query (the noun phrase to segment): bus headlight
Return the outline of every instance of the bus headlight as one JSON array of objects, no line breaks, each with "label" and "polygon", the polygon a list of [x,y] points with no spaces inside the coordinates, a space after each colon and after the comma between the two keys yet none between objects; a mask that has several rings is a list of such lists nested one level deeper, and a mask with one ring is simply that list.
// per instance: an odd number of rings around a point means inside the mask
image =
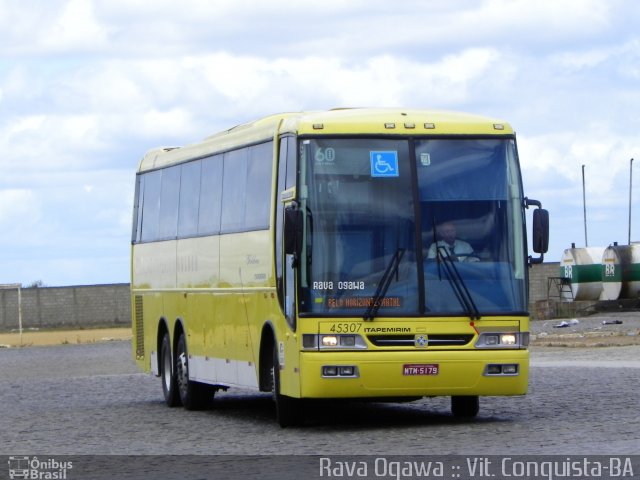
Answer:
[{"label": "bus headlight", "polygon": [[302,343],[303,350],[324,350],[347,349],[367,349],[366,343],[362,336],[355,334],[303,334]]},{"label": "bus headlight", "polygon": [[529,332],[484,332],[479,335],[475,345],[476,348],[520,348],[528,346],[529,342]]},{"label": "bus headlight", "polygon": [[320,337],[321,339],[321,347],[329,347],[327,348],[336,347],[338,344],[338,337],[335,335],[326,335]]}]

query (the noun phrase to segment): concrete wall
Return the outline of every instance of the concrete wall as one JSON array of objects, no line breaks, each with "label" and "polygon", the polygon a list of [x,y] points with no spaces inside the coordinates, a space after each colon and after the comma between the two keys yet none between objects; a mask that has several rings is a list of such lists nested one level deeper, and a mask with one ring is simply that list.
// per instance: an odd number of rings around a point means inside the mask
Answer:
[{"label": "concrete wall", "polygon": [[[131,316],[129,284],[113,284],[107,285],[31,288],[21,289],[22,299],[22,320],[23,328],[73,327],[124,326],[131,325]],[[18,294],[17,289],[1,289],[0,294],[0,330],[6,331],[18,328]]]},{"label": "concrete wall", "polygon": [[529,269],[529,310],[533,318],[541,319],[552,318],[558,315],[560,305],[558,288],[553,284],[549,286],[549,277],[559,277],[559,262],[552,262],[534,265]]},{"label": "concrete wall", "polygon": [[[77,327],[126,326],[131,324],[131,310],[129,284],[112,284],[106,285],[30,288],[22,289],[22,308],[23,328]],[[530,310],[535,318],[553,317],[554,311],[547,310],[557,308],[554,302],[547,302],[547,277],[558,276],[559,262],[534,265],[530,270]],[[5,331],[18,328],[18,297],[16,289],[0,290],[0,330]]]},{"label": "concrete wall", "polygon": [[[533,304],[541,300],[547,300],[548,280],[549,277],[559,277],[559,262],[551,262],[535,265],[534,265],[529,270],[529,281],[530,303]],[[556,291],[551,291],[550,293],[552,297],[557,295],[557,288]]]}]

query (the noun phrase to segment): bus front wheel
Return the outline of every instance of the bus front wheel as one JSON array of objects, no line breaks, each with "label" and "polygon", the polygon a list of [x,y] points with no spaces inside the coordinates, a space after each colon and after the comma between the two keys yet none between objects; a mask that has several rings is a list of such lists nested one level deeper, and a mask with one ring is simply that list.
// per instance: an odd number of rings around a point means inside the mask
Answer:
[{"label": "bus front wheel", "polygon": [[293,398],[280,393],[280,363],[278,353],[277,343],[273,349],[272,378],[273,393],[276,410],[276,419],[279,425],[283,428],[290,426],[297,426],[301,424],[304,416],[303,410],[302,399]]},{"label": "bus front wheel", "polygon": [[165,333],[161,344],[160,355],[160,370],[164,397],[166,404],[170,407],[176,407],[182,405],[178,391],[175,369],[173,367],[171,343],[170,342],[169,334]]},{"label": "bus front wheel", "polygon": [[476,417],[479,411],[479,396],[451,396],[451,410],[453,415],[458,418],[466,418],[468,419]]}]

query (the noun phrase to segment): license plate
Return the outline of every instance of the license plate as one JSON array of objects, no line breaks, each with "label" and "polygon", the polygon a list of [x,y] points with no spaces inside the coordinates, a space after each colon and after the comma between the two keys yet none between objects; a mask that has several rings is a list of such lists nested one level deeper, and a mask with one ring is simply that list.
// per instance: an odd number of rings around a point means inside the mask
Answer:
[{"label": "license plate", "polygon": [[431,375],[439,375],[439,364],[404,364],[403,367],[403,375],[408,376]]}]

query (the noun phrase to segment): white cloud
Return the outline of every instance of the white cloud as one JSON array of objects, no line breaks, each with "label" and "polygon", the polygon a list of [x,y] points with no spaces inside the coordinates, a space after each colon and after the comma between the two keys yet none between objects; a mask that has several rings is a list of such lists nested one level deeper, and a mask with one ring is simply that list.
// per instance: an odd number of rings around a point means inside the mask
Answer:
[{"label": "white cloud", "polygon": [[581,188],[582,165],[585,165],[585,175],[588,180],[586,190],[604,201],[619,194],[618,183],[621,176],[627,174],[629,167],[629,161],[640,148],[640,141],[636,137],[617,135],[602,127],[598,128],[594,127],[583,132],[566,132],[519,138],[520,155],[524,175],[530,181],[541,184],[548,180],[555,181],[559,176],[568,185]]},{"label": "white cloud", "polygon": [[13,226],[28,222],[34,222],[39,220],[41,216],[41,208],[33,192],[26,189],[9,189],[5,190],[0,190],[0,223],[3,234],[2,238],[6,238],[7,232],[13,230]]},{"label": "white cloud", "polygon": [[489,0],[481,4],[479,9],[466,12],[463,16],[466,22],[472,22],[481,30],[507,31],[520,37],[524,34],[535,34],[539,37],[532,40],[539,41],[544,38],[548,41],[552,38],[564,37],[577,34],[581,36],[592,35],[594,31],[600,30],[607,27],[611,21],[611,3],[597,0],[566,0],[559,2],[555,0],[541,0],[534,2],[527,0]]},{"label": "white cloud", "polygon": [[9,41],[0,43],[10,55],[49,52],[94,52],[102,55],[137,56],[185,55],[215,51],[256,53],[274,58],[280,55],[368,54],[402,54],[408,51],[434,57],[434,51],[452,51],[464,45],[519,44],[551,47],[559,41],[587,39],[611,27],[615,14],[628,7],[628,2],[585,0],[542,0],[534,2],[527,0],[493,0],[464,2],[404,1],[401,9],[385,0],[311,2],[242,0],[231,2],[225,1],[184,0],[179,6],[173,1],[56,0],[30,8],[5,0],[0,7],[6,14],[0,24],[0,38]]},{"label": "white cloud", "polygon": [[90,0],[71,0],[63,5],[59,14],[41,34],[39,48],[60,51],[71,49],[79,50],[100,47],[106,44],[108,31],[101,25],[94,15],[93,4]]},{"label": "white cloud", "polygon": [[395,105],[415,103],[433,103],[433,98],[443,104],[461,102],[467,97],[471,83],[481,81],[488,69],[497,63],[501,55],[495,50],[475,48],[449,55],[435,62],[427,62],[387,55],[374,56],[360,61],[349,61],[337,56],[290,58],[282,58],[272,61],[253,57],[218,54],[189,58],[181,69],[187,76],[191,75],[198,78],[200,72],[210,90],[215,91],[229,104],[242,107],[238,110],[247,111],[253,105],[274,105],[273,98],[290,98],[284,105],[292,104],[302,108],[320,104],[318,100],[335,103],[339,106],[368,105]]},{"label": "white cloud", "polygon": [[[532,198],[542,200],[545,207],[550,211],[552,227],[549,260],[557,260],[564,249],[574,242],[579,246],[584,246],[584,232],[582,176],[582,165],[585,165],[585,175],[588,241],[591,246],[606,246],[615,241],[626,242],[628,234],[629,160],[640,151],[640,141],[636,137],[613,133],[601,125],[592,125],[584,131],[567,131],[529,137],[520,137],[518,142],[525,186],[525,193]],[[640,201],[636,193],[633,209],[640,208]],[[636,182],[635,192],[640,192]]]},{"label": "white cloud", "polygon": [[0,18],[1,37],[5,40],[3,49],[12,55],[54,53],[60,53],[72,50],[77,52],[84,51],[91,51],[104,48],[108,40],[108,28],[101,24],[100,20],[96,18],[93,7],[94,3],[90,0],[54,0],[46,3],[36,2],[14,2],[10,0],[0,1],[0,8],[3,14]]},{"label": "white cloud", "polygon": [[13,124],[8,126],[4,131],[0,130],[0,147],[5,153],[0,161],[0,170],[5,175],[9,175],[13,172],[26,169],[47,170],[57,170],[63,168],[85,166],[94,163],[91,153],[103,148],[105,139],[101,138],[99,130],[100,120],[96,114],[73,115],[40,115],[21,116],[11,119]]},{"label": "white cloud", "polygon": [[[212,133],[212,118],[245,121],[274,111],[360,105],[386,106],[415,104],[444,106],[464,103],[478,86],[487,86],[488,71],[500,71],[500,55],[496,50],[475,48],[448,55],[434,62],[382,55],[354,62],[338,57],[281,58],[274,61],[252,56],[234,56],[223,53],[187,57],[175,60],[123,60],[96,62],[89,68],[57,72],[52,80],[56,88],[45,89],[47,78],[43,72],[32,71],[14,72],[9,81],[14,105],[23,101],[28,105],[48,105],[54,112],[15,116],[0,133],[0,146],[10,152],[9,157],[22,163],[46,168],[95,163],[97,152],[112,148],[113,139],[124,133],[143,138],[168,136],[169,140],[178,136],[193,142],[195,132]],[[55,151],[57,160],[52,164],[50,156]],[[229,124],[221,123],[219,128],[227,128]]]}]

